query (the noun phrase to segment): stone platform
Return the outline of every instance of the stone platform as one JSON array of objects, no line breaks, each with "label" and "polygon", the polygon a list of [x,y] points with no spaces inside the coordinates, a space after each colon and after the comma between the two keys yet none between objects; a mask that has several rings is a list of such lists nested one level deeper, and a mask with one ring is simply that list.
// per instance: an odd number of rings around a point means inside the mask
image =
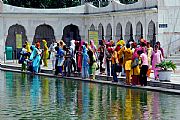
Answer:
[{"label": "stone platform", "polygon": [[[97,70],[96,76],[96,80],[84,79],[83,79],[77,74],[73,74],[72,77],[66,77],[63,79],[71,79],[84,81],[97,83],[113,85],[117,85],[118,86],[131,88],[136,89],[143,89],[147,90],[163,92],[167,93],[180,94],[180,67],[178,67],[175,73],[173,73],[171,78],[172,78],[170,82],[165,82],[155,81],[153,78],[153,73],[151,73],[151,77],[148,80],[148,86],[142,87],[144,86],[132,86],[126,85],[124,84],[125,78],[126,77],[118,77],[118,83],[116,83],[112,82],[112,76],[108,77],[105,75],[101,75],[97,74],[99,73]],[[30,72],[21,72],[21,65],[16,62],[10,61],[6,61],[6,63],[1,63],[1,65],[0,69],[6,71],[10,71],[14,72],[25,73],[30,74]],[[61,77],[57,76],[54,75],[52,69],[51,65],[49,62],[49,67],[41,67],[41,73],[37,74],[40,75],[57,78],[62,79]]]}]

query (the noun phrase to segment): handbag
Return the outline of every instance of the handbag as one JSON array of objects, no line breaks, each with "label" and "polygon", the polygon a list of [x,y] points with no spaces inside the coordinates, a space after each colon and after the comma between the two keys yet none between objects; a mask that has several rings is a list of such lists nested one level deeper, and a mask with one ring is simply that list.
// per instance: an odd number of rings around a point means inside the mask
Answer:
[{"label": "handbag", "polygon": [[131,65],[131,68],[134,68],[138,66],[139,64],[139,59],[137,58],[135,58]]}]

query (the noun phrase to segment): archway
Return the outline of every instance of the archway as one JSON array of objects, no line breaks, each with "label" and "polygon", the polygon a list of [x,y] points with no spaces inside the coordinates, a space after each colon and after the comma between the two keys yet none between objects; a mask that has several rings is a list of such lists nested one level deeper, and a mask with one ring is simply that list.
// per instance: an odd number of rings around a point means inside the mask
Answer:
[{"label": "archway", "polygon": [[126,24],[125,33],[125,39],[126,41],[133,40],[133,30],[131,22],[129,22]]},{"label": "archway", "polygon": [[92,24],[90,27],[91,32],[92,31],[95,31],[95,26]]},{"label": "archway", "polygon": [[143,39],[143,27],[141,22],[139,21],[136,26],[136,36],[135,41],[138,42],[139,42],[142,37]]},{"label": "archway", "polygon": [[71,24],[69,25],[68,25],[65,27],[64,27],[62,40],[66,43],[67,46],[70,46],[70,41],[72,40],[76,40],[80,41],[81,39],[80,35],[79,34],[79,30],[78,26]]},{"label": "archway", "polygon": [[117,40],[120,39],[122,40],[123,39],[122,34],[122,25],[119,23],[118,22],[116,29],[116,38]]},{"label": "archway", "polygon": [[156,26],[155,28],[155,23],[152,21],[151,20],[148,26],[148,34],[147,38],[149,42],[150,42],[152,46],[154,46],[156,42],[156,28],[155,30]]},{"label": "archway", "polygon": [[102,44],[102,40],[104,39],[104,29],[102,24],[100,23],[98,27],[98,36],[99,44]]},{"label": "archway", "polygon": [[107,26],[106,33],[106,40],[111,40],[112,38],[112,28],[110,22]]},{"label": "archway", "polygon": [[[16,34],[18,34],[22,35],[22,46],[25,42],[26,41],[27,41],[26,31],[24,27],[24,26],[17,24],[10,26],[8,30],[8,33],[5,44],[6,47],[12,47],[14,54],[14,58],[19,58],[19,55],[16,53],[19,53],[21,50],[21,48],[17,48],[16,43]],[[18,55],[17,57],[15,56]]]},{"label": "archway", "polygon": [[46,24],[42,24],[42,25],[37,26],[35,32],[33,43],[34,45],[36,42],[40,42],[42,48],[42,40],[46,40],[47,42],[48,48],[50,46],[53,41],[55,41],[54,31],[52,27],[51,26]]}]

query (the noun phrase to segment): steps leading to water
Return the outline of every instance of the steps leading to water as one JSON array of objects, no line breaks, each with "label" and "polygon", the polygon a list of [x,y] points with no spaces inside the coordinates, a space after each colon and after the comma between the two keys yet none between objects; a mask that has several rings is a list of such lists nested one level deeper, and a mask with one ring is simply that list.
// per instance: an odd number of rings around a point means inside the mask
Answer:
[{"label": "steps leading to water", "polygon": [[172,61],[178,66],[180,66],[180,51],[176,51],[178,52],[175,52],[175,54],[173,54],[165,60],[167,60],[167,61],[171,60]]}]

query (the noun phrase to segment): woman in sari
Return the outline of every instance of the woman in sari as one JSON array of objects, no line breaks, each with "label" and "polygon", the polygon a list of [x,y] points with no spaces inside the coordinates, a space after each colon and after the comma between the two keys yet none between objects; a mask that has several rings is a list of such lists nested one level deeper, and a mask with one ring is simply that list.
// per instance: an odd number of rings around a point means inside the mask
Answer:
[{"label": "woman in sari", "polygon": [[45,67],[48,67],[48,60],[47,60],[49,56],[49,54],[46,40],[42,40],[44,46],[43,57],[43,62]]},{"label": "woman in sari", "polygon": [[29,59],[32,61],[33,73],[38,73],[39,72],[40,62],[41,57],[40,56],[41,53],[40,52],[34,45],[31,46],[32,52]]},{"label": "woman in sari", "polygon": [[94,54],[96,59],[97,59],[97,49],[95,45],[93,40],[90,41],[90,46]]},{"label": "woman in sari", "polygon": [[89,77],[89,57],[87,53],[87,47],[86,49],[85,45],[83,45],[82,52],[82,78],[84,79]]},{"label": "woman in sari", "polygon": [[124,51],[124,64],[125,62],[124,67],[126,74],[126,83],[127,85],[131,85],[132,84],[131,81],[131,69],[132,57],[133,53],[130,47],[130,44],[128,44],[127,43],[126,48]]},{"label": "woman in sari", "polygon": [[79,48],[78,46],[77,59],[77,66],[78,72],[81,72],[82,68],[82,47],[84,43],[84,41],[79,42],[79,46],[78,44]]}]

